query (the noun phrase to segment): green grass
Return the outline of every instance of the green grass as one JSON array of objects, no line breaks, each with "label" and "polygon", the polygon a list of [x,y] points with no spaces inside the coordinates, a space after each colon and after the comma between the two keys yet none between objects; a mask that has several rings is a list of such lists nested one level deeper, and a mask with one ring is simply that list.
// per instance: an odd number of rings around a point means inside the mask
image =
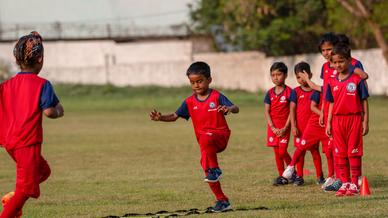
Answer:
[{"label": "green grass", "polygon": [[[24,207],[25,217],[101,217],[111,215],[123,215],[127,213],[144,213],[165,210],[173,211],[180,209],[199,208],[203,209],[214,204],[214,200],[207,185],[202,181],[203,173],[199,164],[199,150],[193,133],[192,124],[181,119],[174,123],[151,122],[147,114],[154,108],[158,108],[165,113],[174,111],[191,92],[189,88],[176,88],[164,89],[155,87],[139,88],[116,88],[108,86],[60,86],[55,88],[66,110],[64,118],[59,120],[44,120],[45,142],[43,146],[43,154],[52,168],[52,174],[48,181],[41,185],[42,196],[37,200],[30,199]],[[252,208],[264,206],[270,209],[266,211],[251,211],[195,216],[200,217],[307,217],[315,216],[324,217],[334,216],[381,217],[388,215],[388,156],[387,97],[372,97],[370,103],[370,134],[365,137],[363,167],[364,174],[368,177],[372,190],[372,197],[336,198],[333,193],[323,193],[315,183],[314,176],[306,176],[306,185],[302,187],[275,187],[270,184],[276,175],[275,163],[272,150],[264,145],[266,132],[263,114],[262,94],[254,94],[241,91],[225,91],[224,93],[241,108],[240,114],[228,116],[228,120],[232,133],[227,150],[219,155],[220,164],[224,172],[222,183],[224,191],[229,197],[234,208]],[[0,194],[4,194],[14,188],[15,168],[14,163],[5,151],[0,151]],[[306,167],[314,172],[311,157],[308,153],[306,160]],[[289,145],[289,151],[293,152],[293,146]]]}]

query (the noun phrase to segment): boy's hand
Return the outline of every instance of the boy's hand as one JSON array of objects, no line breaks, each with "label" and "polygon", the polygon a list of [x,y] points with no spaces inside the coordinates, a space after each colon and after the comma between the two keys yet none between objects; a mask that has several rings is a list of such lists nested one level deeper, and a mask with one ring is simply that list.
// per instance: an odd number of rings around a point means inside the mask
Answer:
[{"label": "boy's hand", "polygon": [[160,117],[162,116],[160,112],[159,112],[154,109],[155,110],[151,111],[149,115],[151,120],[156,121],[160,121]]},{"label": "boy's hand", "polygon": [[332,138],[331,125],[329,122],[326,126],[326,134],[331,140]]},{"label": "boy's hand", "polygon": [[324,117],[323,113],[320,113],[319,120],[319,124],[321,127],[325,127],[324,122]]},{"label": "boy's hand", "polygon": [[368,122],[363,121],[362,126],[362,134],[363,136],[367,135],[369,131],[369,127]]},{"label": "boy's hand", "polygon": [[284,127],[279,130],[279,134],[278,137],[283,137],[285,134],[288,128],[286,127]]},{"label": "boy's hand", "polygon": [[299,73],[299,76],[305,81],[307,81],[309,79],[309,75],[308,74],[304,69],[302,73]]},{"label": "boy's hand", "polygon": [[220,112],[222,112],[224,114],[228,114],[230,111],[229,107],[228,107],[224,105],[220,105],[217,107],[217,111]]},{"label": "boy's hand", "polygon": [[294,137],[295,135],[295,137],[299,135],[299,132],[297,128],[296,127],[292,127],[292,133]]}]

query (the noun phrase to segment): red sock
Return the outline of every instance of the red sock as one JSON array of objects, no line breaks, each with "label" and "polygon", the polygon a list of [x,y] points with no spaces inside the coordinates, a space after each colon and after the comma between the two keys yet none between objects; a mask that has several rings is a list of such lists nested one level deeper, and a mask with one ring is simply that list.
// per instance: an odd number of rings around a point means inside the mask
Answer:
[{"label": "red sock", "polygon": [[332,154],[331,150],[327,150],[325,154],[326,156],[327,161],[328,173],[328,177],[333,177],[334,175],[334,165],[335,167],[334,163],[333,152]]},{"label": "red sock", "polygon": [[27,196],[23,193],[17,190],[16,189],[15,194],[5,206],[0,216],[0,218],[11,218],[16,217],[19,212],[23,207],[23,206],[28,199],[29,197]]},{"label": "red sock", "polygon": [[279,148],[279,153],[280,157],[284,162],[287,166],[291,163],[291,157],[287,151],[287,147],[286,146],[282,146],[280,147]]},{"label": "red sock", "polygon": [[217,182],[213,183],[208,183],[217,200],[220,201],[220,200],[224,200],[228,201],[228,199],[223,192],[221,188],[221,186],[220,182]]},{"label": "red sock", "polygon": [[319,152],[319,148],[320,147],[316,146],[314,148],[310,150],[310,151],[312,155],[314,165],[316,172],[316,177],[318,178],[323,177],[322,166],[322,162],[321,157]]},{"label": "red sock", "polygon": [[279,147],[273,147],[274,152],[275,156],[276,164],[279,175],[280,176],[281,176],[284,170],[284,166],[283,161],[280,156],[279,151]]},{"label": "red sock", "polygon": [[303,176],[304,160],[306,152],[307,151],[302,151],[302,154],[301,152],[299,160],[296,164],[296,168],[297,176],[299,177],[303,177]]},{"label": "red sock", "polygon": [[336,157],[337,163],[336,162],[336,167],[338,171],[339,175],[340,180],[341,178],[342,183],[350,182],[350,175],[349,164],[349,160],[348,158],[340,157]]},{"label": "red sock", "polygon": [[362,162],[361,157],[349,157],[350,168],[351,172],[351,182],[357,185],[358,188],[358,179],[362,174]]},{"label": "red sock", "polygon": [[217,158],[217,154],[214,152],[208,152],[207,155],[208,167],[211,168],[217,168],[219,167]]},{"label": "red sock", "polygon": [[292,159],[290,163],[291,166],[295,166],[296,164],[302,156],[303,154],[303,157],[305,152],[302,150],[298,148],[294,151],[294,153]]}]

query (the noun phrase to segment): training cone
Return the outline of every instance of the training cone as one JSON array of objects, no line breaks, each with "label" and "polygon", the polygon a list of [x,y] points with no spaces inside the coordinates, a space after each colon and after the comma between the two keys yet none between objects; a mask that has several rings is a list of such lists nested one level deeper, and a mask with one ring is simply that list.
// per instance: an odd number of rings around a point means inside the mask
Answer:
[{"label": "training cone", "polygon": [[307,176],[312,174],[311,170],[304,168],[303,171],[303,175]]},{"label": "training cone", "polygon": [[360,195],[363,196],[367,196],[371,195],[371,190],[370,192],[368,181],[366,177],[364,176],[363,176],[361,185],[360,190]]}]

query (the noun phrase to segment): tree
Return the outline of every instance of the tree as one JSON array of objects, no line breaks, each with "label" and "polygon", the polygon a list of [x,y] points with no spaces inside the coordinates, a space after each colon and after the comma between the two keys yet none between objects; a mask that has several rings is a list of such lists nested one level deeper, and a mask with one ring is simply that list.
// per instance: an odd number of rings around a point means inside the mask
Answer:
[{"label": "tree", "polygon": [[387,1],[370,1],[372,0],[367,1],[357,0],[353,1],[343,0],[337,0],[337,2],[341,4],[344,9],[345,9],[352,15],[366,23],[369,27],[373,34],[378,46],[382,49],[383,55],[388,64],[388,45],[384,37],[383,31],[381,26],[379,23],[381,16],[378,16],[379,12],[382,13],[386,13],[386,11],[379,11],[379,9],[383,8],[387,9],[388,5],[387,6]]},{"label": "tree", "polygon": [[259,50],[271,55],[286,55],[291,54],[317,51],[315,43],[304,43],[311,41],[316,42],[322,32],[325,32],[326,20],[326,11],[324,1],[292,0],[272,1],[274,0],[236,0],[232,1],[224,0],[202,0],[196,8],[191,11],[192,19],[198,32],[214,34],[214,30],[221,30],[226,42],[234,45],[241,50]]}]

